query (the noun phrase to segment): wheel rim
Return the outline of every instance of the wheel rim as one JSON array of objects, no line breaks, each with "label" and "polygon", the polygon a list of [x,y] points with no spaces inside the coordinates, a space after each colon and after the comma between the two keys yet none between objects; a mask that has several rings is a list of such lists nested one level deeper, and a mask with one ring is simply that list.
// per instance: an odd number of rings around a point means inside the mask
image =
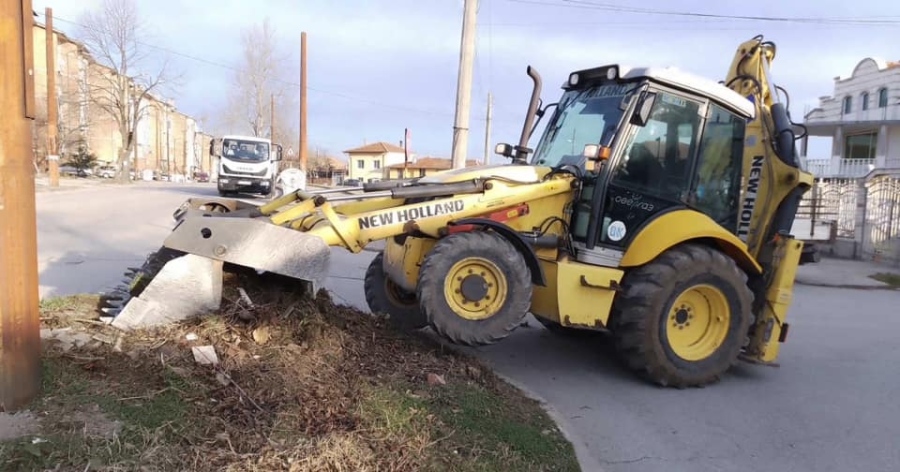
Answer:
[{"label": "wheel rim", "polygon": [[385,278],[385,293],[389,301],[396,306],[409,308],[412,307],[417,306],[418,302],[414,294],[410,294],[402,289],[396,284],[388,278]]},{"label": "wheel rim", "polygon": [[690,361],[698,361],[712,356],[724,342],[729,330],[731,315],[727,298],[719,289],[709,285],[697,285],[687,289],[678,296],[667,315],[666,322],[666,330],[668,343],[673,352],[683,359]]},{"label": "wheel rim", "polygon": [[502,308],[507,296],[505,278],[500,268],[492,262],[483,258],[466,258],[453,265],[448,272],[444,287],[445,299],[453,311],[460,317],[470,320],[481,320],[489,318],[494,315]]}]

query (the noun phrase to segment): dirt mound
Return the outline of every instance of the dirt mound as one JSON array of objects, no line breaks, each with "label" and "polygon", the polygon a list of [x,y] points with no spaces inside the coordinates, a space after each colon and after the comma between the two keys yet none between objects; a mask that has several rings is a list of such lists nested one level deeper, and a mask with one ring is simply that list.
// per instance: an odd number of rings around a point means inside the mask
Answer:
[{"label": "dirt mound", "polygon": [[[334,303],[324,290],[313,299],[299,297],[289,282],[236,275],[227,280],[224,307],[220,315],[162,328],[123,333],[94,320],[93,307],[83,298],[43,310],[45,328],[70,328],[91,335],[91,342],[64,346],[48,341],[45,349],[46,391],[33,408],[42,418],[41,442],[22,440],[18,447],[0,444],[0,460],[18,470],[41,468],[82,471],[90,462],[91,470],[271,470],[310,471],[349,470],[578,470],[572,449],[537,404],[497,378],[477,362],[445,348],[424,335],[395,332],[382,319]],[[201,346],[211,346],[218,363],[204,365],[202,355]]]}]

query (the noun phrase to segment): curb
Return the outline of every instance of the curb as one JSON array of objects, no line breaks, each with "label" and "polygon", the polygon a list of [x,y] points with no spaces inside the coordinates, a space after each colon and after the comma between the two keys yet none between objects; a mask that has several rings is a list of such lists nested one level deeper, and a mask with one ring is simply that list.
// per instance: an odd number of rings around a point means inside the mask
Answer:
[{"label": "curb", "polygon": [[574,433],[571,426],[565,417],[560,413],[541,396],[523,384],[505,375],[501,374],[494,369],[491,369],[492,373],[501,379],[519,390],[526,396],[533,400],[537,401],[541,406],[554,421],[565,438],[572,445],[582,471],[587,472],[604,472],[604,470],[597,460],[589,453],[578,435]]},{"label": "curb", "polygon": [[836,284],[813,282],[808,282],[796,280],[795,283],[799,285],[830,288],[848,289],[859,290],[878,290],[895,291],[900,290],[900,288],[891,286],[886,284],[880,285],[865,285],[843,284]]}]

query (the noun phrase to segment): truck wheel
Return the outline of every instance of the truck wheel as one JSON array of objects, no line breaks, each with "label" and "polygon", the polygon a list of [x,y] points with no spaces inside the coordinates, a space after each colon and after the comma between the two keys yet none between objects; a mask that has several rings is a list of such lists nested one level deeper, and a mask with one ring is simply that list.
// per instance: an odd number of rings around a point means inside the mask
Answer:
[{"label": "truck wheel", "polygon": [[382,313],[388,315],[390,324],[403,330],[418,330],[427,326],[427,320],[420,310],[418,301],[415,294],[405,291],[390,280],[383,271],[383,253],[379,253],[372,261],[368,267],[364,279],[364,291],[369,308],[374,313]]},{"label": "truck wheel", "polygon": [[523,257],[510,242],[495,233],[475,231],[451,235],[439,240],[425,258],[421,267],[417,290],[421,308],[431,326],[441,335],[455,343],[469,345],[481,345],[493,343],[507,336],[520,325],[530,308],[532,292],[532,284],[530,271]]},{"label": "truck wheel", "polygon": [[617,352],[628,367],[654,383],[681,388],[711,384],[735,364],[746,339],[751,317],[753,295],[746,282],[746,276],[733,260],[715,249],[701,245],[688,244],[668,250],[654,261],[627,273],[623,279],[622,290],[614,303],[612,315],[612,330]]}]

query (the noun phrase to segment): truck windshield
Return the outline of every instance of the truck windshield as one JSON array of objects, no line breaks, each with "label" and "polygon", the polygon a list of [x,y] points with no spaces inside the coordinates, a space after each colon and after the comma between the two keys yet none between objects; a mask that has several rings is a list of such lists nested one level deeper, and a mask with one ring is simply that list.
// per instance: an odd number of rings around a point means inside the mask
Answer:
[{"label": "truck windshield", "polygon": [[568,91],[563,94],[556,112],[547,127],[536,150],[532,160],[535,165],[555,167],[561,164],[577,164],[583,160],[582,155],[585,144],[600,144],[605,134],[615,131],[623,112],[620,108],[623,99],[637,84],[614,84],[604,85],[583,90]]},{"label": "truck windshield", "polygon": [[228,159],[246,162],[263,162],[269,160],[269,145],[264,142],[235,139],[223,139],[223,155]]}]

